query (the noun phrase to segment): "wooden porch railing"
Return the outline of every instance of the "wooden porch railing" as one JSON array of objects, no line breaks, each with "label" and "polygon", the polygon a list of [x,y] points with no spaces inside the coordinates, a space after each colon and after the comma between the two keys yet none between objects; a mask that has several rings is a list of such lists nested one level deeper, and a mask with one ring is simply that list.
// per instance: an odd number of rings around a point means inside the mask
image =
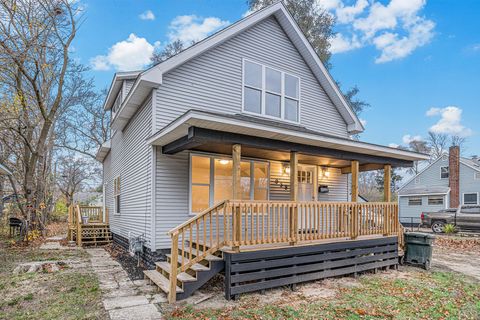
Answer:
[{"label": "wooden porch railing", "polygon": [[73,204],[68,209],[68,239],[71,240],[73,239],[73,230],[75,230],[76,237],[76,242],[78,246],[82,246],[82,226],[84,225],[82,221],[82,217],[88,217],[88,224],[108,224],[108,211],[107,209],[104,216],[103,212],[103,208],[96,206],[92,207],[88,206],[81,206],[77,204]]},{"label": "wooden porch railing", "polygon": [[269,201],[253,201],[225,200],[206,210],[168,232],[172,239],[171,254],[170,294],[169,299],[175,299],[177,274],[183,272],[209,255],[214,253],[224,246],[228,246],[238,251],[242,246],[284,243],[293,244],[317,240],[341,238],[355,239],[360,236],[379,235],[397,235],[399,230],[398,207],[396,203],[339,203],[317,202]]}]

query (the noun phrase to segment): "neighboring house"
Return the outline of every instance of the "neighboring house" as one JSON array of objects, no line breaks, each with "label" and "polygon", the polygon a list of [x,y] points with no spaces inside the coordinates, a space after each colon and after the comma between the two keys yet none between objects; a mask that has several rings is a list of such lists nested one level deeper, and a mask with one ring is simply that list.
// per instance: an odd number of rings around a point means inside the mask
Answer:
[{"label": "neighboring house", "polygon": [[102,206],[103,204],[103,195],[101,192],[91,191],[81,191],[75,193],[73,199],[74,203],[79,203],[83,205],[98,206]]},{"label": "neighboring house", "polygon": [[[390,167],[411,167],[414,161],[428,159],[426,155],[353,140],[350,136],[363,131],[363,127],[328,72],[283,5],[278,3],[250,15],[165,61],[142,72],[120,72],[115,75],[104,106],[112,114],[111,139],[98,150],[97,159],[103,163],[105,205],[109,211],[110,228],[115,242],[126,245],[131,238],[141,236],[145,239],[144,257],[147,263],[167,257],[173,259],[177,252],[171,248],[179,234],[186,237],[190,234],[190,248],[184,248],[187,238],[182,238],[179,249],[190,251],[189,259],[178,260],[187,269],[228,242],[233,245],[231,250],[238,250],[242,242],[217,241],[234,236],[230,228],[241,228],[225,213],[234,202],[224,204],[224,200],[236,199],[251,208],[250,214],[257,213],[257,222],[249,227],[261,228],[258,216],[267,213],[278,226],[263,233],[264,239],[252,243],[264,243],[288,226],[312,237],[321,237],[320,229],[339,222],[337,237],[349,222],[351,209],[344,205],[358,200],[358,171],[383,169],[390,175]],[[206,238],[215,225],[223,225],[216,241],[209,244],[209,249],[204,255],[192,252],[192,243],[201,232]],[[365,233],[396,234],[396,228],[382,230],[365,229]],[[281,217],[272,215],[298,215],[298,220],[280,221]],[[150,275],[156,284],[165,280],[162,274]],[[310,203],[312,210],[302,206],[296,211],[288,209],[301,205],[302,201]],[[396,204],[385,206],[370,207],[389,211]],[[156,265],[169,272],[178,268],[169,268],[168,264]],[[318,218],[326,214],[329,209],[330,220]],[[235,237],[240,237],[243,230],[236,229]],[[386,191],[385,200],[390,201],[390,193]],[[298,235],[294,230],[290,237],[296,239]],[[185,278],[194,282],[189,275],[182,273]],[[389,220],[382,216],[377,222]],[[321,203],[333,203],[325,208]],[[178,231],[168,234],[174,227]],[[368,211],[372,218],[375,211]],[[218,212],[225,214],[218,219]],[[201,265],[196,272],[204,270]]]},{"label": "neighboring house", "polygon": [[411,223],[418,224],[420,221],[420,216],[422,212],[430,212],[448,208],[455,208],[462,204],[472,204],[476,205],[480,204],[479,194],[480,190],[480,162],[476,159],[468,159],[459,156],[460,151],[458,147],[451,147],[449,152],[431,163],[399,189],[399,209],[401,222],[407,224]]}]

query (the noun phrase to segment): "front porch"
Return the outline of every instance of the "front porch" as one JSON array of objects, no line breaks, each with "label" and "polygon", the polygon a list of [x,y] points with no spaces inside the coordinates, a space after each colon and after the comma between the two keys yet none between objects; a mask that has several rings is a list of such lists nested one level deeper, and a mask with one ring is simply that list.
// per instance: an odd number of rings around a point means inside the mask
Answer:
[{"label": "front porch", "polygon": [[[382,267],[395,266],[398,262],[398,244],[402,241],[397,204],[391,202],[391,167],[408,167],[423,156],[410,152],[313,132],[298,126],[238,115],[227,115],[190,111],[150,138],[148,143],[161,147],[161,161],[168,162],[170,156],[189,155],[189,213],[195,215],[168,232],[172,244],[166,262],[158,262],[156,270],[145,271],[145,275],[169,295],[170,302],[187,297],[217,273],[225,269],[225,285],[227,298],[238,293],[312,280],[328,276],[353,273]],[[384,170],[384,203],[359,203],[358,183],[360,171]],[[300,257],[298,265],[293,262],[281,271],[265,266],[247,270],[255,273],[243,279],[241,271],[231,273],[231,261],[241,261],[242,256],[256,266],[278,259],[293,261]],[[329,173],[334,173],[341,185],[334,185]],[[257,285],[242,287],[252,280],[262,282]],[[268,184],[267,193],[261,188]]]}]

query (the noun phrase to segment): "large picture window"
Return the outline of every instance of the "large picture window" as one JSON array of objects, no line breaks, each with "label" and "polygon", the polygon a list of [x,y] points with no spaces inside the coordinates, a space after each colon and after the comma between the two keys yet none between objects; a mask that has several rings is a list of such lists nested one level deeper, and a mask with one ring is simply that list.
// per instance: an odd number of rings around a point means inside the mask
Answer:
[{"label": "large picture window", "polygon": [[246,60],[244,60],[243,83],[243,111],[258,114],[269,117],[281,119],[294,122],[299,122],[299,118],[300,108],[299,104],[300,88],[300,81],[298,77],[289,74],[263,65]]},{"label": "large picture window", "polygon": [[[215,204],[224,200],[233,198],[233,161],[229,158],[218,157],[203,155],[191,155],[191,163],[190,182],[191,188],[191,213],[199,213]],[[269,183],[268,178],[269,171],[268,162],[252,160],[241,160],[241,166],[240,191],[242,200],[267,200]]]}]

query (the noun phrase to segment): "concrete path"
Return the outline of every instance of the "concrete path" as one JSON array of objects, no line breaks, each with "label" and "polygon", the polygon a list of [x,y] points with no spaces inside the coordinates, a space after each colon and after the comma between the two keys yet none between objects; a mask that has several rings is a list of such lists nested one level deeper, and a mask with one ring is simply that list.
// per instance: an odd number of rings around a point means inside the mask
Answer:
[{"label": "concrete path", "polygon": [[98,277],[103,295],[103,303],[105,308],[109,314],[111,320],[146,319],[144,320],[157,319],[163,319],[157,305],[166,301],[166,296],[162,293],[156,293],[156,286],[151,286],[144,280],[131,281],[127,273],[118,262],[112,259],[109,253],[102,248],[85,249],[90,254],[92,267]]}]

